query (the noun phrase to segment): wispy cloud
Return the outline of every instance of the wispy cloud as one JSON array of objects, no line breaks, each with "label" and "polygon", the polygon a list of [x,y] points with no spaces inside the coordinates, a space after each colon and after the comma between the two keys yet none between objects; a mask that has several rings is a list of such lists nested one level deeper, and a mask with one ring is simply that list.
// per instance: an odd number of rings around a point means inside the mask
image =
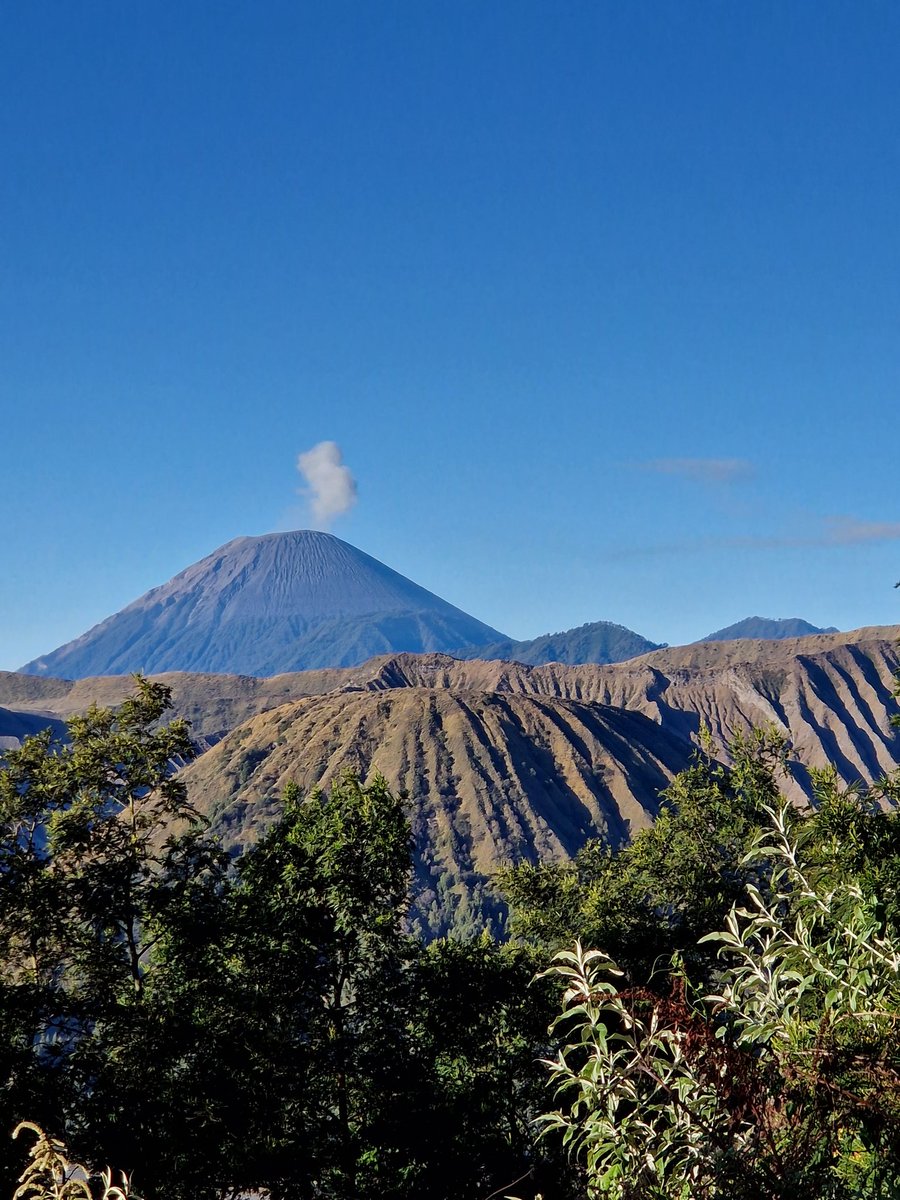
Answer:
[{"label": "wispy cloud", "polygon": [[900,540],[900,522],[872,522],[846,516],[833,516],[822,519],[820,531],[804,535],[775,534],[771,535],[737,535],[675,540],[669,542],[614,548],[605,555],[609,560],[619,560],[670,555],[697,554],[720,550],[761,550],[803,548],[837,548],[869,543]]},{"label": "wispy cloud", "polygon": [[650,460],[637,464],[640,469],[657,474],[674,476],[706,484],[726,484],[751,477],[755,471],[750,461],[734,458],[676,458],[672,457]]},{"label": "wispy cloud", "polygon": [[726,536],[676,540],[642,545],[623,546],[611,549],[605,556],[608,560],[616,561],[672,555],[695,555],[724,549],[733,550],[759,550],[806,546],[813,544],[809,539],[774,536]]},{"label": "wispy cloud", "polygon": [[344,463],[340,447],[334,441],[325,441],[298,455],[297,468],[306,483],[305,487],[298,489],[300,494],[307,498],[314,520],[328,529],[335,518],[345,513],[357,502],[357,484],[350,470]]},{"label": "wispy cloud", "polygon": [[823,540],[824,544],[840,546],[853,545],[862,543],[900,540],[900,522],[883,522],[865,521],[846,516],[827,517],[828,530]]}]

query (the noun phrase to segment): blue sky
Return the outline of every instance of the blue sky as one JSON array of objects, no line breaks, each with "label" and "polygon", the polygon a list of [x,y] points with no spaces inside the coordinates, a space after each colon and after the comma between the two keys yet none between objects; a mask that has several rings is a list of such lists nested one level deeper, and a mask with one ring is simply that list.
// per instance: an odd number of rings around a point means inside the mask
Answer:
[{"label": "blue sky", "polygon": [[332,531],[498,628],[521,638],[602,618],[621,622],[656,640],[689,641],[744,615],[795,616],[844,628],[900,621],[900,499],[896,474],[900,385],[900,7],[885,3],[537,3],[503,0],[120,4],[31,1],[6,7],[0,26],[0,520],[0,667],[13,668],[67,640],[232,537],[309,524],[296,457],[323,439],[337,442],[358,484],[359,501]]}]

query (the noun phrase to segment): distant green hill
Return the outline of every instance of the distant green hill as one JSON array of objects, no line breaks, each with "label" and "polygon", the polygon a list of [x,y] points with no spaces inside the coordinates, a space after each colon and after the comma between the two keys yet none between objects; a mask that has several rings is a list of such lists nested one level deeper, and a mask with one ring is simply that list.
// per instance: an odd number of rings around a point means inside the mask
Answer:
[{"label": "distant green hill", "polygon": [[505,639],[477,647],[453,651],[456,657],[466,659],[498,659],[536,665],[558,662],[568,664],[608,664],[626,660],[663,647],[623,626],[609,622],[599,621],[565,631],[543,635],[535,639],[520,641]]},{"label": "distant green hill", "polygon": [[753,616],[715,632],[699,640],[701,642],[749,639],[779,640],[816,634],[839,632],[835,627],[819,628],[800,618],[775,619]]}]

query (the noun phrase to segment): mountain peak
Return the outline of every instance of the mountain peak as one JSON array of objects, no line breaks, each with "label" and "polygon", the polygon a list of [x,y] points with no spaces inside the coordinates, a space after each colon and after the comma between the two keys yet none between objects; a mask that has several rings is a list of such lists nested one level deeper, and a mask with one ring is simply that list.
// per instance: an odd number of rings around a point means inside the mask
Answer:
[{"label": "mountain peak", "polygon": [[818,634],[839,632],[835,627],[819,628],[799,617],[774,619],[752,616],[717,631],[699,640],[703,642],[745,639],[779,640]]},{"label": "mountain peak", "polygon": [[79,677],[133,672],[198,671],[265,675],[322,666],[355,665],[376,654],[406,651],[456,650],[499,638],[496,631],[336,536],[311,529],[234,538],[68,644],[24,666],[23,672]]}]

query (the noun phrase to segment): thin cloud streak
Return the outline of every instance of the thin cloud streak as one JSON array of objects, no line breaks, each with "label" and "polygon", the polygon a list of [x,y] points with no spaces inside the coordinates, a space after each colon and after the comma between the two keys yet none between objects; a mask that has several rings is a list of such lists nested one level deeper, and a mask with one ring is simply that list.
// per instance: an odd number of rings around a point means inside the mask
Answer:
[{"label": "thin cloud streak", "polygon": [[642,546],[622,547],[608,551],[604,557],[610,561],[626,561],[632,559],[670,555],[698,554],[725,549],[740,549],[757,550],[807,547],[811,545],[831,544],[805,538],[737,536],[733,537],[711,537]]},{"label": "thin cloud streak", "polygon": [[900,522],[869,522],[846,516],[824,518],[825,528],[820,534],[805,536],[774,535],[770,536],[749,535],[701,538],[648,545],[616,548],[606,553],[605,558],[610,561],[623,561],[631,559],[678,554],[697,554],[720,550],[759,550],[813,548],[844,548],[850,546],[900,540]]},{"label": "thin cloud streak", "polygon": [[754,473],[753,464],[746,460],[734,458],[673,458],[651,459],[638,465],[640,469],[654,474],[674,476],[706,484],[727,484],[751,477]]},{"label": "thin cloud streak", "polygon": [[873,542],[891,541],[900,539],[900,522],[880,522],[862,521],[852,517],[843,516],[827,518],[830,527],[827,537],[827,544],[845,546]]}]

